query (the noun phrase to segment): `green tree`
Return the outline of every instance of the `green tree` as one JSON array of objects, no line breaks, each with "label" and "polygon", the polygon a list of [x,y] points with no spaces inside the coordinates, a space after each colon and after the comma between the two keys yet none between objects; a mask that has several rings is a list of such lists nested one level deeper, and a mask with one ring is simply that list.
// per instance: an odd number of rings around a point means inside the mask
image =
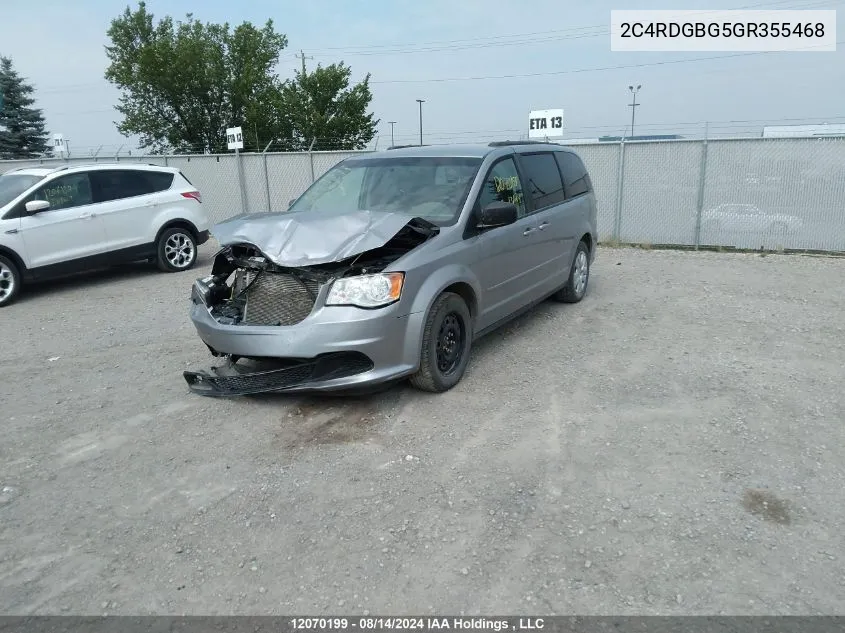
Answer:
[{"label": "green tree", "polygon": [[32,95],[35,89],[23,79],[14,69],[11,59],[0,56],[0,159],[21,159],[37,157],[47,152],[48,148],[47,136],[42,110],[32,107],[35,101]]},{"label": "green tree", "polygon": [[287,128],[290,133],[288,144],[292,150],[307,150],[314,140],[313,150],[364,149],[373,138],[379,121],[367,112],[372,99],[369,83],[370,75],[366,75],[363,81],[349,88],[351,69],[342,62],[325,67],[319,66],[313,72],[298,71],[294,79],[284,83],[280,91],[277,108],[283,119],[282,128]]},{"label": "green tree", "polygon": [[174,22],[169,16],[156,22],[142,0],[134,12],[128,6],[121,16],[113,20],[107,34],[111,43],[105,50],[110,63],[104,77],[123,91],[117,109],[124,119],[115,125],[126,136],[139,135],[141,147],[157,153],[171,151],[179,153],[226,151],[225,132],[226,127],[240,125],[244,131],[245,147],[289,134],[274,109],[281,83],[273,71],[287,42],[285,35],[276,33],[271,19],[260,30],[247,21],[231,30],[229,24],[201,23],[188,14],[185,21]]}]

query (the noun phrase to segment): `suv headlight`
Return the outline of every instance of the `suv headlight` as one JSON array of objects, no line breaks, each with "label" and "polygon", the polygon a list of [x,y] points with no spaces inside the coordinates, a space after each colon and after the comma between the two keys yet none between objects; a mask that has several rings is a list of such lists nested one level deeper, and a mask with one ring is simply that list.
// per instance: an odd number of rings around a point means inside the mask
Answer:
[{"label": "suv headlight", "polygon": [[332,283],[325,305],[350,305],[365,308],[373,308],[382,307],[398,301],[401,296],[404,279],[404,273],[398,272],[392,272],[351,277],[338,279]]}]

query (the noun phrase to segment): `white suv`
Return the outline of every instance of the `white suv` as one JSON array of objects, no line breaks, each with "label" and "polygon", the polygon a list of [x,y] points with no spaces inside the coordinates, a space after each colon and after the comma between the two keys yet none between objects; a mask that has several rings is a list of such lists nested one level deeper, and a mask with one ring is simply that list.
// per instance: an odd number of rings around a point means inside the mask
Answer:
[{"label": "white suv", "polygon": [[207,241],[209,234],[209,221],[201,203],[201,195],[178,169],[150,165],[117,163],[88,165],[68,165],[57,168],[23,168],[4,173],[0,178],[0,307],[11,304],[24,282],[45,279],[130,261],[153,260],[165,272],[183,271],[193,267],[197,256],[197,247]]}]

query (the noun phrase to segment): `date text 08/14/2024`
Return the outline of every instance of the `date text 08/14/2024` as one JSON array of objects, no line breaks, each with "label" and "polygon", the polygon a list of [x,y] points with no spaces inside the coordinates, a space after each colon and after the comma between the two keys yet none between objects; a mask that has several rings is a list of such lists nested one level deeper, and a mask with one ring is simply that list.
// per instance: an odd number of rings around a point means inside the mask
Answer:
[{"label": "date text 08/14/2024", "polygon": [[328,617],[311,618],[303,617],[291,619],[290,625],[295,630],[330,631],[357,630],[364,631],[375,630],[416,631],[439,630],[485,630],[498,632],[509,630],[535,631],[544,629],[544,620],[540,618],[508,618],[504,619],[473,617],[364,617],[356,618],[338,617],[334,618]]}]

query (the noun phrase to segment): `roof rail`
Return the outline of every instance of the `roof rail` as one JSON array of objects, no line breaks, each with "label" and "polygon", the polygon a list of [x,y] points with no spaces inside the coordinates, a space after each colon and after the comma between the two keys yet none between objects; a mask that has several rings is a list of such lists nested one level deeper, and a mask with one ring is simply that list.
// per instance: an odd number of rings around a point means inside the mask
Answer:
[{"label": "roof rail", "polygon": [[100,162],[81,163],[68,163],[53,169],[52,172],[57,172],[73,168],[111,167],[118,165],[122,167],[130,167],[134,165],[163,167],[161,165],[157,165],[150,163],[111,161],[113,162],[99,161]]},{"label": "roof rail", "polygon": [[426,147],[429,145],[412,144],[409,144],[405,145],[400,145],[388,147],[387,150],[391,150],[408,148],[417,147]]},{"label": "roof rail", "polygon": [[559,145],[561,144],[549,141],[525,140],[515,141],[507,140],[505,141],[495,141],[489,143],[489,147],[501,147],[525,145]]}]

